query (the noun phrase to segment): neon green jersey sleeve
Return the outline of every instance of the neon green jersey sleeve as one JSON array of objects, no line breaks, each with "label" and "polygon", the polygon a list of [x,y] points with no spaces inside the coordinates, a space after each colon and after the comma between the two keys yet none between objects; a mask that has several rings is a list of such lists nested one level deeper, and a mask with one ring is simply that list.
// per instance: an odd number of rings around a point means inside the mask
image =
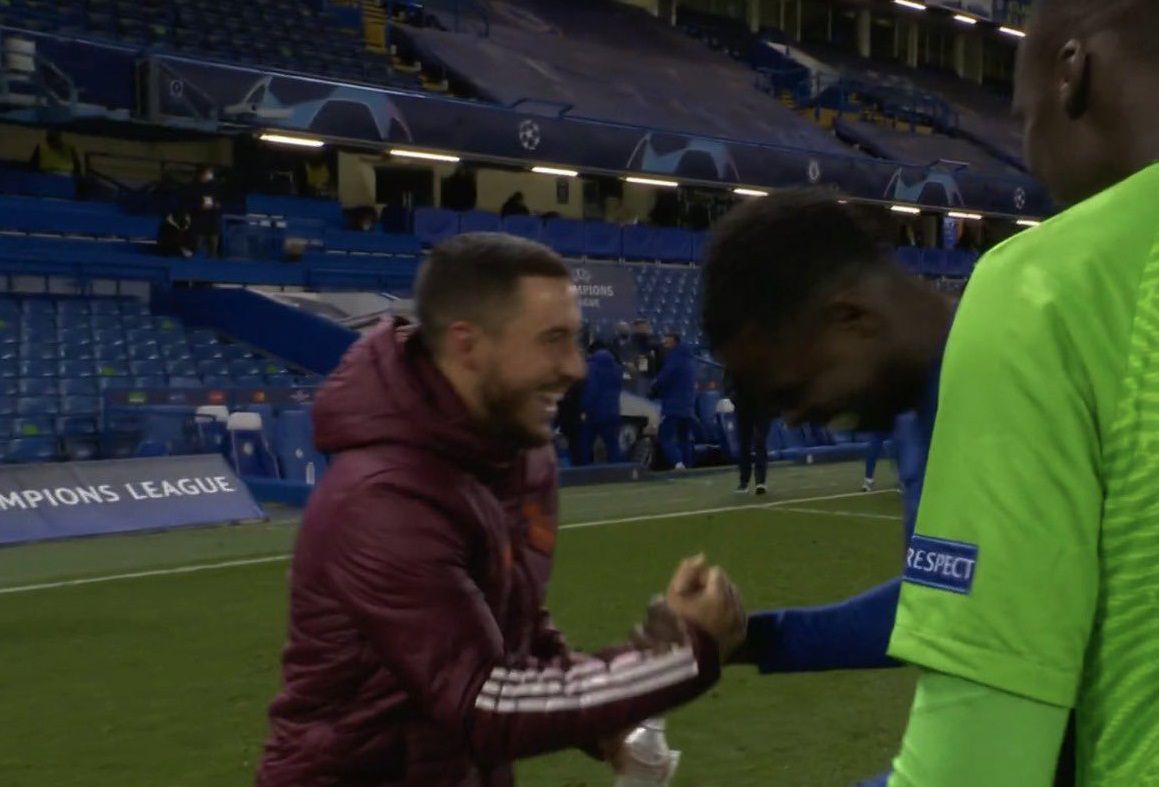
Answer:
[{"label": "neon green jersey sleeve", "polygon": [[1067,285],[1066,271],[1037,271],[1015,245],[985,258],[966,292],[953,324],[943,364],[938,411],[915,536],[908,550],[904,584],[889,652],[896,658],[1038,700],[1069,707],[1076,699],[1099,588],[1098,540],[1103,495],[1095,376],[1106,363],[1098,358],[1107,347],[1099,328],[1087,328],[1094,307]]},{"label": "neon green jersey sleeve", "polygon": [[925,673],[919,682],[901,752],[895,761],[888,787],[1048,787],[1053,784],[1058,754],[1069,714],[1065,709],[1021,697],[965,680],[938,673]]}]

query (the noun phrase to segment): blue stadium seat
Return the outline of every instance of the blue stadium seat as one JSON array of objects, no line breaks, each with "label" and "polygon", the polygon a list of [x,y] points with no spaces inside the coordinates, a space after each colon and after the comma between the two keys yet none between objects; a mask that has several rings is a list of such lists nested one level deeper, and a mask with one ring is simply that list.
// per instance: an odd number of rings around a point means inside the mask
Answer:
[{"label": "blue stadium seat", "polygon": [[151,344],[158,344],[158,332],[151,327],[145,328],[137,328],[126,331],[126,338],[129,346]]},{"label": "blue stadium seat", "polygon": [[139,376],[164,375],[166,371],[164,363],[158,358],[147,360],[133,360],[129,362],[129,368],[132,375]]},{"label": "blue stadium seat", "polygon": [[261,429],[263,438],[267,444],[272,448],[275,444],[276,428],[276,420],[275,411],[272,405],[266,404],[253,404],[240,407],[239,412],[256,413],[261,419]]},{"label": "blue stadium seat", "polygon": [[203,375],[202,380],[205,387],[217,389],[230,389],[235,387],[235,379],[227,375]]},{"label": "blue stadium seat", "polygon": [[196,374],[180,375],[170,376],[168,385],[172,388],[184,389],[197,388],[201,388],[203,384],[200,378]]},{"label": "blue stadium seat", "polygon": [[296,385],[296,378],[291,374],[276,374],[274,375],[266,375],[264,379],[266,387],[277,388],[290,388]]},{"label": "blue stadium seat", "polygon": [[12,434],[16,437],[53,436],[55,428],[54,418],[50,416],[37,416],[35,417],[18,417],[13,420]]},{"label": "blue stadium seat", "polygon": [[931,276],[941,276],[946,275],[947,265],[947,254],[945,250],[941,249],[926,249],[922,251],[921,271],[924,275]]},{"label": "blue stadium seat", "polygon": [[59,385],[61,394],[66,397],[82,396],[96,396],[99,390],[96,381],[91,378],[72,378],[68,379],[61,379]]},{"label": "blue stadium seat", "polygon": [[[98,376],[105,377],[111,377],[124,376],[129,374],[128,363],[117,361],[103,361],[96,364],[96,371]],[[78,375],[68,375],[72,377]]]},{"label": "blue stadium seat", "polygon": [[17,415],[23,417],[54,416],[59,414],[60,406],[58,398],[55,395],[51,396],[17,397],[16,406]]},{"label": "blue stadium seat", "polygon": [[178,318],[166,315],[156,315],[151,318],[152,327],[155,332],[159,334],[184,334],[184,326]]},{"label": "blue stadium seat", "polygon": [[596,258],[619,259],[623,256],[622,241],[622,229],[620,225],[598,221],[584,221],[584,254],[589,257]]},{"label": "blue stadium seat", "polygon": [[99,397],[95,396],[66,396],[63,400],[61,410],[61,414],[65,416],[95,416],[100,412],[101,404]]},{"label": "blue stadium seat", "polygon": [[542,240],[543,230],[543,221],[540,216],[526,215],[514,215],[503,218],[503,229],[506,233],[538,242]]},{"label": "blue stadium seat", "polygon": [[282,471],[282,477],[288,480],[313,484],[320,477],[326,466],[326,458],[316,450],[313,437],[313,428],[311,414],[308,409],[293,409],[283,411],[277,420],[275,444],[277,457]]},{"label": "blue stadium seat", "polygon": [[0,363],[9,362],[9,363],[19,361],[23,354],[22,347],[18,344],[13,343],[0,345]]},{"label": "blue stadium seat", "polygon": [[163,389],[168,387],[167,376],[160,374],[154,375],[140,375],[131,377],[133,387],[137,389]]},{"label": "blue stadium seat", "polygon": [[707,232],[700,231],[690,232],[691,238],[691,261],[696,264],[700,264],[704,262],[704,257],[709,236]]},{"label": "blue stadium seat", "polygon": [[97,382],[99,389],[102,393],[107,391],[120,390],[128,390],[134,388],[132,377],[126,376],[108,376],[98,378]]},{"label": "blue stadium seat", "polygon": [[95,298],[90,301],[90,310],[93,315],[108,315],[115,316],[119,314],[120,301],[112,298]]},{"label": "blue stadium seat", "polygon": [[622,228],[622,252],[625,260],[646,260],[653,261],[657,259],[654,241],[655,228],[646,225],[639,224],[635,225],[627,225]]},{"label": "blue stadium seat", "polygon": [[0,416],[11,417],[16,414],[16,398],[11,395],[0,396]]},{"label": "blue stadium seat", "polygon": [[655,254],[655,258],[663,262],[684,263],[692,261],[692,240],[690,231],[682,229],[660,227],[655,228],[652,243]]},{"label": "blue stadium seat", "polygon": [[554,218],[544,221],[542,237],[543,242],[562,256],[575,257],[582,256],[585,252],[585,223],[577,220],[558,218]]},{"label": "blue stadium seat", "polygon": [[0,378],[0,397],[13,397],[19,394],[19,381],[16,377],[6,378]]},{"label": "blue stadium seat", "polygon": [[77,345],[94,344],[94,332],[87,327],[76,327],[72,328],[62,329],[56,332],[56,340],[62,343]]},{"label": "blue stadium seat", "polygon": [[414,234],[425,246],[434,246],[459,233],[460,229],[460,215],[453,211],[436,208],[425,207],[416,209],[414,215]]},{"label": "blue stadium seat", "polygon": [[125,340],[125,333],[119,328],[113,329],[101,329],[93,330],[91,336],[96,343],[123,343]]},{"label": "blue stadium seat", "polygon": [[[31,377],[51,377],[56,376],[56,371],[55,364],[49,361],[39,360],[22,360],[19,365],[19,376],[26,378]],[[13,368],[13,365],[8,364],[5,368]]]},{"label": "blue stadium seat", "polygon": [[241,477],[257,477],[274,478],[278,477],[277,462],[263,434],[263,425],[261,415],[251,412],[236,412],[231,415],[227,424],[229,435],[229,459],[235,470]]},{"label": "blue stadium seat", "polygon": [[93,344],[93,355],[95,359],[106,361],[126,361],[130,357],[130,350],[123,344],[109,343]]},{"label": "blue stadium seat", "polygon": [[182,361],[194,361],[194,355],[192,349],[186,344],[165,344],[161,346],[161,355],[167,362]]},{"label": "blue stadium seat", "polygon": [[208,359],[197,362],[198,373],[203,376],[228,377],[230,373],[228,362],[220,359]]},{"label": "blue stadium seat", "polygon": [[132,300],[120,302],[118,310],[121,315],[147,315],[150,313],[148,305],[142,301]]},{"label": "blue stadium seat", "polygon": [[897,248],[897,262],[901,264],[903,268],[915,275],[920,274],[921,270],[921,250],[915,246],[902,246]]},{"label": "blue stadium seat", "polygon": [[971,275],[976,259],[976,255],[970,251],[960,250],[949,251],[947,257],[945,273],[947,276],[959,278],[966,278]]},{"label": "blue stadium seat", "polygon": [[51,354],[46,353],[38,356],[47,360],[57,356],[63,361],[83,361],[92,364],[95,356],[92,345],[67,343],[59,345],[59,349],[55,353]]},{"label": "blue stadium seat", "polygon": [[271,376],[286,375],[290,374],[290,370],[283,364],[273,359],[259,360],[260,374],[267,376]]},{"label": "blue stadium seat", "polygon": [[265,379],[259,375],[246,375],[242,376],[236,376],[232,378],[231,383],[233,387],[245,389],[261,389],[265,387]]},{"label": "blue stadium seat", "polygon": [[254,356],[253,352],[247,347],[241,344],[226,344],[221,346],[221,353],[220,357],[228,361],[247,360],[252,360]]},{"label": "blue stadium seat", "polygon": [[461,213],[460,218],[460,233],[479,232],[502,232],[502,221],[498,215],[487,211],[471,210]]},{"label": "blue stadium seat", "polygon": [[[32,360],[53,361],[60,357],[73,357],[70,355],[66,355],[75,345],[65,345],[65,346],[42,343],[23,344],[20,348],[20,358],[27,360]],[[65,350],[66,346],[70,350]]]},{"label": "blue stadium seat", "polygon": [[240,360],[230,361],[228,367],[228,374],[239,377],[246,376],[260,376],[262,373],[262,365],[256,360],[251,359],[247,360]]},{"label": "blue stadium seat", "polygon": [[194,348],[216,346],[221,344],[215,332],[208,329],[197,329],[188,333],[188,343],[190,347]]},{"label": "blue stadium seat", "polygon": [[95,330],[115,330],[122,326],[121,318],[115,314],[101,314],[92,316],[89,322],[90,327]]},{"label": "blue stadium seat", "polygon": [[173,376],[197,376],[197,368],[196,363],[191,360],[185,359],[180,360],[167,360],[165,363],[165,370],[168,375]]},{"label": "blue stadium seat", "polygon": [[99,458],[100,452],[100,441],[94,419],[71,418],[62,420],[61,435],[62,454],[64,459],[71,462],[89,461]]},{"label": "blue stadium seat", "polygon": [[56,396],[58,392],[57,382],[54,378],[40,377],[20,380],[19,385],[19,395],[25,397],[39,397]]},{"label": "blue stadium seat", "polygon": [[50,462],[56,460],[56,441],[51,437],[24,437],[9,441],[4,456],[4,462],[26,464]]},{"label": "blue stadium seat", "polygon": [[341,203],[336,200],[329,200],[290,196],[279,196],[256,194],[251,194],[246,197],[246,211],[250,214],[314,220],[338,227],[343,225],[343,211]]}]

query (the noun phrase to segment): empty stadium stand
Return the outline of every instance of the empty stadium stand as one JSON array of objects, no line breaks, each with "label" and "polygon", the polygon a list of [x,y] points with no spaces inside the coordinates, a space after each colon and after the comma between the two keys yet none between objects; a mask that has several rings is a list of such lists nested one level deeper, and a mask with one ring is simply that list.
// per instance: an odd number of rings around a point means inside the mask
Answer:
[{"label": "empty stadium stand", "polygon": [[66,297],[2,294],[0,298],[0,447],[0,457],[9,462],[136,455],[141,448],[161,454],[176,450],[174,440],[192,425],[193,408],[170,408],[160,414],[148,409],[150,418],[136,417],[132,401],[110,408],[110,396],[118,392],[132,393],[144,403],[148,391],[190,389],[273,389],[315,386],[319,378],[256,349],[206,329],[190,329],[176,318],[152,313],[144,301],[109,297]]},{"label": "empty stadium stand", "polygon": [[0,25],[46,33],[106,39],[154,51],[184,53],[230,62],[381,85],[418,88],[422,85],[416,76],[395,71],[388,55],[366,50],[362,30],[342,26],[330,15],[301,0],[254,0],[240,4],[229,0],[86,0],[0,0]]},{"label": "empty stadium stand", "polygon": [[516,0],[491,7],[488,37],[472,32],[453,33],[449,11],[431,11],[444,20],[445,31],[430,27],[405,30],[424,61],[435,59],[461,80],[471,83],[480,96],[508,106],[529,98],[567,108],[571,115],[610,119],[625,123],[837,153],[851,152],[776,101],[753,90],[751,71],[726,56],[706,53],[703,47],[641,10],[607,0],[592,0],[582,3],[562,3],[545,0]]}]

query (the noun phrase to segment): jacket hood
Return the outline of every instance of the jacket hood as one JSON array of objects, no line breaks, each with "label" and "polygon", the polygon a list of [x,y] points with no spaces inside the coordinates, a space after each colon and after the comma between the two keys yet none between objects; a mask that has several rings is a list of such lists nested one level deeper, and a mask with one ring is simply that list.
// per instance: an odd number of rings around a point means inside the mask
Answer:
[{"label": "jacket hood", "polygon": [[395,444],[446,455],[457,464],[497,466],[509,464],[519,452],[488,437],[477,426],[460,397],[435,364],[414,326],[393,319],[357,341],[346,353],[339,366],[319,390],[314,407],[315,441],[320,452],[333,453],[380,444]]}]

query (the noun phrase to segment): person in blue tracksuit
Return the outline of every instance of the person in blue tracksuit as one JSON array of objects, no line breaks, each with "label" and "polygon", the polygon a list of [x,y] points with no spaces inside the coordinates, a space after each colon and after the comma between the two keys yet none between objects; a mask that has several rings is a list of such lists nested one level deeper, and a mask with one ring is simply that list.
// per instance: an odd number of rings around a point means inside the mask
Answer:
[{"label": "person in blue tracksuit", "polygon": [[884,451],[885,443],[890,437],[890,432],[875,432],[871,434],[866,454],[864,477],[861,491],[868,492],[874,491],[876,483],[876,469],[877,463]]},{"label": "person in blue tracksuit", "polygon": [[[913,532],[936,410],[941,357],[953,315],[954,302],[927,284],[907,274],[877,242],[873,229],[831,193],[796,189],[744,204],[719,223],[709,248],[705,272],[703,321],[709,344],[745,389],[758,394],[790,423],[827,423],[839,420],[865,431],[896,430],[898,471],[903,485],[905,541],[898,539],[898,569],[902,569],[905,546]],[[886,654],[900,593],[900,577],[854,597],[823,606],[763,611],[750,616],[747,641],[733,661],[757,666],[762,673],[878,668],[896,665]]]},{"label": "person in blue tracksuit", "polygon": [[694,412],[696,389],[695,369],[692,348],[682,342],[678,334],[670,333],[665,337],[664,344],[666,352],[659,374],[653,387],[653,398],[660,398],[662,420],[660,431],[661,450],[669,463],[676,469],[681,470],[692,466],[694,458]]},{"label": "person in blue tracksuit", "polygon": [[622,368],[610,350],[598,345],[589,359],[589,370],[583,393],[583,408],[584,420],[581,436],[580,456],[583,464],[591,464],[594,444],[597,437],[604,443],[608,463],[619,463],[622,459],[619,443],[620,415],[620,399],[622,384]]}]

